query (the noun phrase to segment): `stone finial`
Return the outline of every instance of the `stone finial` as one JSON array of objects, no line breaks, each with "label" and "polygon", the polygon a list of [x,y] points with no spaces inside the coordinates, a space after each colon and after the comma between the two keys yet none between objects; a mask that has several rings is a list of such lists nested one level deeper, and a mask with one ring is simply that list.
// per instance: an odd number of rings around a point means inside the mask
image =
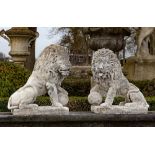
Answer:
[{"label": "stone finial", "polygon": [[28,29],[28,27],[12,27],[12,28],[6,31],[5,30],[5,35],[8,37],[2,37],[5,39],[8,41],[9,41],[9,45],[11,46],[11,51],[8,53],[11,55],[14,62],[14,63],[19,64],[22,66],[26,65],[25,64],[26,59],[29,54],[30,56],[30,53],[28,49],[28,48],[30,45],[30,43],[38,37],[38,33],[36,33]]}]

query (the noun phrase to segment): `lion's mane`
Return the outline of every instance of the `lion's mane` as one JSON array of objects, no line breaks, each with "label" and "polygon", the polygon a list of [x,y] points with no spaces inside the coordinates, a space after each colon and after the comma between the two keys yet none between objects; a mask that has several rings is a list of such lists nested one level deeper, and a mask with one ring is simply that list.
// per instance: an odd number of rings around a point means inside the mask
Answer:
[{"label": "lion's mane", "polygon": [[[92,60],[92,71],[94,79],[96,82],[100,83],[106,80],[111,81],[115,80],[119,80],[123,75],[121,68],[121,65],[116,55],[111,50],[103,48],[104,49],[99,49],[98,51],[94,52]],[[98,71],[100,63],[102,63],[102,69],[100,66],[100,71],[103,73],[107,74],[107,78],[106,79],[102,79],[102,76],[99,76]]]}]

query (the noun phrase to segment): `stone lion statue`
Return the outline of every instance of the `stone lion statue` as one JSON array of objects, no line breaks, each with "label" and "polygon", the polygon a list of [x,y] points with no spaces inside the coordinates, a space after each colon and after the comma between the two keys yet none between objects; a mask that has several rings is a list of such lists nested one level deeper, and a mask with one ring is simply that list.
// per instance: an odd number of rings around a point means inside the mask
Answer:
[{"label": "stone lion statue", "polygon": [[[120,105],[125,106],[139,106],[148,107],[148,105],[143,95],[137,87],[128,81],[122,72],[121,65],[116,55],[111,50],[102,48],[104,49],[99,49],[98,51],[94,52],[92,60],[92,68],[93,78],[96,83],[95,85],[90,91],[88,98],[89,103],[93,105],[108,106],[112,106],[113,102],[115,96],[121,96],[125,97],[125,101],[120,103]],[[102,103],[102,97],[106,95],[105,101],[106,102]]]},{"label": "stone lion statue", "polygon": [[19,109],[24,107],[25,106],[29,106],[34,105],[36,104],[32,104],[36,99],[36,97],[43,95],[47,93],[50,97],[51,102],[52,106],[59,107],[65,106],[68,102],[68,95],[67,91],[62,88],[61,84],[65,77],[69,75],[71,64],[70,64],[68,51],[66,48],[59,45],[50,45],[44,49],[42,53],[36,62],[33,71],[26,84],[15,92],[15,93],[10,96],[8,103],[8,109]]}]

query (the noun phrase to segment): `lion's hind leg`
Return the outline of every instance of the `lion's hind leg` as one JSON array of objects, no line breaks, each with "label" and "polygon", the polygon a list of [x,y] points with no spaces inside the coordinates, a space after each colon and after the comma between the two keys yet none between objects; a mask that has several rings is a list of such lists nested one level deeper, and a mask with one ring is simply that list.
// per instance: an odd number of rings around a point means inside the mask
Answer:
[{"label": "lion's hind leg", "polygon": [[16,91],[15,93],[10,96],[8,104],[8,109],[20,109],[28,107],[26,106],[32,106],[29,104],[31,104],[35,101],[37,93],[36,92],[35,88],[33,88],[33,87],[29,85],[25,85],[25,86]]},{"label": "lion's hind leg", "polygon": [[129,101],[132,101],[127,103],[126,102],[125,106],[132,107],[139,107],[137,106],[145,107],[149,107],[149,106],[146,101],[143,95],[139,90],[138,92],[136,91],[134,92],[130,92],[128,96]]}]

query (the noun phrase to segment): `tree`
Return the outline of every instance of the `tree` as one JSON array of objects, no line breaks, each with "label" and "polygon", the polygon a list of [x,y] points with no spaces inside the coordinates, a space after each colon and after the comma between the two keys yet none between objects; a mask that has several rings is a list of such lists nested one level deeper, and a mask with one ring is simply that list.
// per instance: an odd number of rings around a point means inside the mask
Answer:
[{"label": "tree", "polygon": [[84,33],[84,28],[80,27],[60,27],[58,28],[53,28],[50,32],[50,37],[54,37],[52,36],[59,34],[63,34],[61,39],[60,41],[60,45],[62,45],[68,47],[68,49],[72,52],[70,53],[77,54],[86,54],[86,64],[88,64],[89,58],[89,45],[88,47],[89,36]]}]

